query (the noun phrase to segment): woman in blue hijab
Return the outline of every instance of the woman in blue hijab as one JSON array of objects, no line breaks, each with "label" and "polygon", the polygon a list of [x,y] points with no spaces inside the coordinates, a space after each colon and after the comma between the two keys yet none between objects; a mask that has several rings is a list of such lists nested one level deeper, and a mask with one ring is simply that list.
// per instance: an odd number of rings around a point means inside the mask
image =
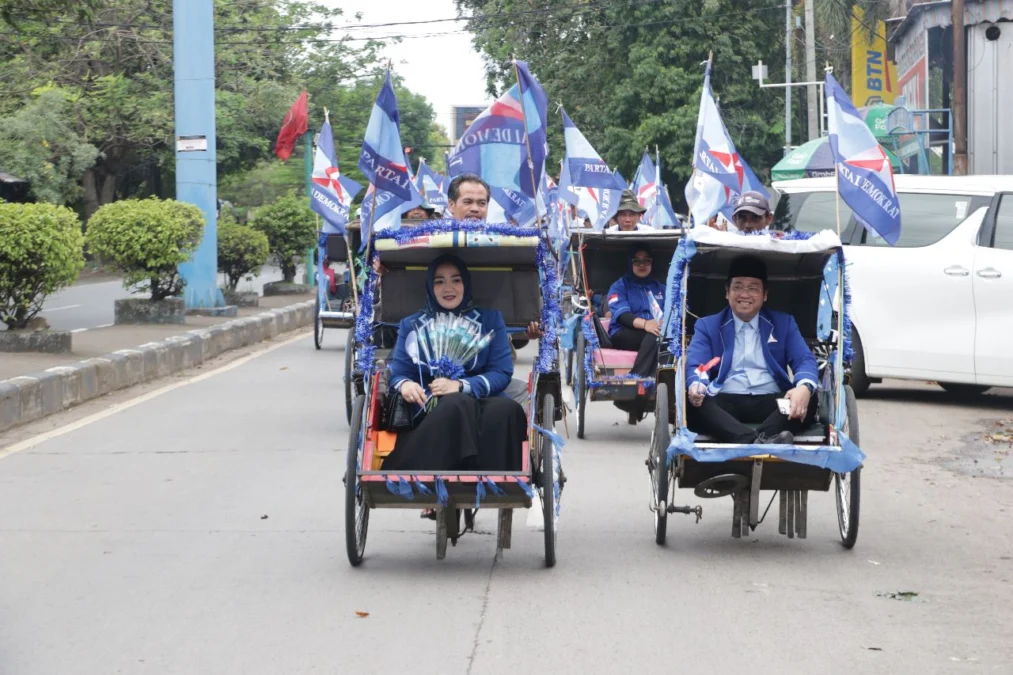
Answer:
[{"label": "woman in blue hijab", "polygon": [[[394,450],[383,462],[383,470],[439,471],[466,470],[519,471],[522,465],[522,445],[527,433],[525,411],[518,403],[503,394],[513,374],[513,360],[504,319],[500,311],[473,306],[470,273],[462,261],[453,255],[441,255],[430,263],[426,279],[426,305],[422,310],[402,320],[390,365],[391,395],[400,395],[412,406],[413,413],[426,416],[413,430],[399,431]],[[455,380],[431,376],[419,352],[419,328],[441,314],[449,314],[473,322],[483,335],[492,332],[490,343],[464,366],[464,376]],[[433,396],[440,398],[438,404],[427,413],[423,412],[426,402]]]},{"label": "woman in blue hijab", "polygon": [[[652,277],[653,261],[650,247],[645,244],[634,244],[629,248],[627,273],[611,286],[606,297],[606,303],[611,315],[608,333],[614,349],[638,352],[630,374],[653,377],[656,373],[659,349],[658,345],[665,295],[665,286]],[[632,414],[644,413],[640,402],[616,402],[616,406]]]}]

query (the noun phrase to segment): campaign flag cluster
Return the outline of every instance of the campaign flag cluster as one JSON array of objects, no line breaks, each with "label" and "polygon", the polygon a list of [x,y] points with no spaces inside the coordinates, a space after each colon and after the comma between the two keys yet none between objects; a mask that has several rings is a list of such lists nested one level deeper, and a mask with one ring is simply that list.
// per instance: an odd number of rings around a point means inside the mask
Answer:
[{"label": "campaign flag cluster", "polygon": [[[767,192],[737,151],[723,123],[711,89],[710,80],[710,61],[706,69],[699,111],[697,130],[693,159],[693,173],[684,191],[694,225],[707,223],[711,217],[720,212],[730,217],[735,201],[744,190],[750,189]],[[747,174],[752,178],[746,183]]]},{"label": "campaign flag cluster", "polygon": [[829,140],[836,168],[838,194],[852,210],[857,221],[892,245],[897,243],[901,230],[901,213],[893,177],[891,162],[869,128],[832,74],[827,73],[825,87],[827,100]]},{"label": "campaign flag cluster", "polygon": [[522,61],[514,61],[519,82],[513,86],[475,119],[465,132],[448,158],[447,167],[451,177],[470,172],[479,175],[491,186],[517,193],[533,201],[543,171],[548,148],[546,137],[547,115],[547,96]]},{"label": "campaign flag cluster", "polygon": [[601,230],[616,212],[622,194],[627,184],[612,171],[563,110],[564,138],[566,151],[560,183],[560,193],[562,198],[577,206],[591,221],[596,230]]},{"label": "campaign flag cluster", "polygon": [[633,190],[640,205],[647,209],[642,218],[647,223],[655,224],[657,213],[657,200],[660,186],[659,169],[650,158],[649,154],[645,151],[634,178],[629,187]]},{"label": "campaign flag cluster", "polygon": [[361,213],[363,233],[363,248],[367,245],[372,233],[390,227],[399,227],[401,214],[422,203],[422,196],[410,178],[400,135],[398,104],[388,71],[371,113],[362,147],[358,166],[371,182],[364,198]]},{"label": "campaign flag cluster", "polygon": [[350,218],[351,201],[362,188],[357,182],[341,174],[338,168],[331,125],[327,117],[321,128],[314,157],[314,162],[310,192],[310,207],[323,218],[324,226],[321,231],[326,234],[344,234],[346,225]]}]

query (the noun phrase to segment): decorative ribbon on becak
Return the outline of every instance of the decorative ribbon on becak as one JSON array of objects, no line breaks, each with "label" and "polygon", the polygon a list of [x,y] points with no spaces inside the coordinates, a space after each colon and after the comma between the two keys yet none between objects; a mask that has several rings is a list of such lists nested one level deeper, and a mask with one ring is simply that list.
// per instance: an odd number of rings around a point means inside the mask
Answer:
[{"label": "decorative ribbon on becak", "polygon": [[436,476],[435,481],[437,504],[446,507],[449,503],[449,495],[444,481],[441,476]]},{"label": "decorative ribbon on becak", "polygon": [[555,514],[557,518],[560,512],[561,478],[562,472],[561,463],[562,465],[561,451],[567,442],[561,436],[554,431],[543,428],[536,424],[532,424],[533,428],[549,440],[553,448],[553,493],[555,508]]},{"label": "decorative ribbon on becak", "polygon": [[385,485],[389,492],[408,500],[414,500],[414,494],[410,483],[401,476],[397,477],[397,482],[393,481],[389,476],[385,478]]},{"label": "decorative ribbon on becak", "polygon": [[419,480],[418,476],[414,476],[413,481],[420,495],[430,495],[434,493],[429,489],[423,482]]}]

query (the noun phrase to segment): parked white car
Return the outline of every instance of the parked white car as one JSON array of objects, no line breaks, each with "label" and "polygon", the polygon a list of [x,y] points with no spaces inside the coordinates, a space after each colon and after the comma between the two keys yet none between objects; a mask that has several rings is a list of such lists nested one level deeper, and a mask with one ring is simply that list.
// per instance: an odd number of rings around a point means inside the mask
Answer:
[{"label": "parked white car", "polygon": [[[969,395],[980,393],[994,386],[1013,386],[1013,176],[933,176],[897,175],[895,181],[901,207],[902,233],[895,248],[857,224],[846,204],[840,201],[841,239],[844,245],[852,298],[854,359],[851,384],[858,395],[885,377],[936,381],[949,393]],[[837,228],[835,182],[832,177],[776,182],[775,229],[814,231]]]}]

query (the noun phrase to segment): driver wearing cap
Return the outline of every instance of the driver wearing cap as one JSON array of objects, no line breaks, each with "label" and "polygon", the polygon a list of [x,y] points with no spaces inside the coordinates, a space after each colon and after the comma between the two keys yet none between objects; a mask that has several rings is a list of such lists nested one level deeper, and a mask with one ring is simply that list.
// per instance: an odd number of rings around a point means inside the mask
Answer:
[{"label": "driver wearing cap", "polygon": [[756,232],[768,229],[773,221],[773,215],[767,198],[762,193],[754,191],[747,191],[742,194],[736,204],[732,217],[735,226],[741,232]]}]

